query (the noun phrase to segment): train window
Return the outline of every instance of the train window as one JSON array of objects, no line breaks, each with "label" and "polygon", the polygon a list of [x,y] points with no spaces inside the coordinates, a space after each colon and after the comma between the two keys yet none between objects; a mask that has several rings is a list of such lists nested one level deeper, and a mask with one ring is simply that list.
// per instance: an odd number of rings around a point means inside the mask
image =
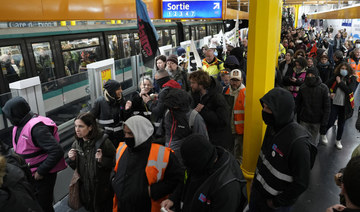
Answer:
[{"label": "train window", "polygon": [[122,39],[123,45],[125,59],[126,58],[131,56],[131,51],[130,36],[129,34],[122,34],[121,37],[122,35]]},{"label": "train window", "polygon": [[170,37],[170,32],[167,28],[166,30],[165,28],[163,36],[164,40],[164,46],[167,45],[171,45],[172,44],[171,35]]},{"label": "train window", "polygon": [[140,53],[141,48],[141,44],[139,38],[138,33],[134,33],[134,37],[135,45],[136,54],[140,54],[141,52]]},{"label": "train window", "polygon": [[177,29],[171,29],[171,37],[173,46],[177,46],[176,30]]},{"label": "train window", "polygon": [[210,25],[211,29],[211,35],[215,35],[218,34],[217,26],[215,25]]},{"label": "train window", "polygon": [[184,27],[184,29],[185,41],[190,40],[190,38],[189,27]]},{"label": "train window", "polygon": [[67,41],[61,41],[61,44],[62,50],[67,50],[83,48],[94,46],[99,46],[99,39],[98,37],[94,37],[92,38],[86,38],[77,40]]},{"label": "train window", "polygon": [[109,53],[110,57],[115,59],[116,60],[120,58],[119,44],[118,42],[117,35],[108,35],[109,51],[110,51]]},{"label": "train window", "polygon": [[198,34],[199,32],[198,37],[199,35],[198,39],[201,39],[205,37],[206,35],[206,30],[205,26],[199,26],[198,29]]},{"label": "train window", "polygon": [[13,46],[6,46],[0,47],[0,51],[1,55],[0,57],[2,73],[6,78],[9,83],[11,83],[17,81],[26,77],[25,67],[23,58],[20,45],[15,45]]},{"label": "train window", "polygon": [[159,36],[158,45],[159,47],[163,46],[163,34],[161,30],[157,30],[158,36]]},{"label": "train window", "polygon": [[54,64],[53,57],[50,45],[50,42],[43,42],[41,43],[32,43],[32,47],[35,59],[36,67],[36,71],[42,83],[54,80],[56,76],[55,75],[55,69]]},{"label": "train window", "polygon": [[194,26],[192,27],[191,28],[191,39],[196,40],[197,40],[196,31],[195,26]]},{"label": "train window", "polygon": [[69,40],[61,41],[61,46],[63,51],[62,54],[64,63],[65,71],[66,76],[68,76],[79,73],[81,71],[87,71],[86,65],[96,61],[100,58],[101,50],[99,44],[99,37],[94,37],[92,38],[88,38],[73,40]]}]

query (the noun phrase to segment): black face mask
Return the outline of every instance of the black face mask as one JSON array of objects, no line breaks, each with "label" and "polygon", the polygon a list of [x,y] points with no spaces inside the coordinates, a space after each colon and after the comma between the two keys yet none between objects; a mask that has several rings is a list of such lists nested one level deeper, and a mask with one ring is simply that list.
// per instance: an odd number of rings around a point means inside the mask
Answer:
[{"label": "black face mask", "polygon": [[168,76],[161,78],[157,80],[156,79],[156,83],[160,86],[158,87],[162,88],[164,84],[170,80],[170,77]]},{"label": "black face mask", "polygon": [[265,124],[269,126],[274,126],[275,124],[275,117],[273,116],[274,115],[263,111],[262,112],[262,117]]},{"label": "black face mask", "polygon": [[125,136],[124,141],[129,148],[134,148],[135,144],[135,138],[134,137],[128,138],[126,138]]},{"label": "black face mask", "polygon": [[306,85],[313,85],[316,81],[316,77],[306,77],[305,80]]}]

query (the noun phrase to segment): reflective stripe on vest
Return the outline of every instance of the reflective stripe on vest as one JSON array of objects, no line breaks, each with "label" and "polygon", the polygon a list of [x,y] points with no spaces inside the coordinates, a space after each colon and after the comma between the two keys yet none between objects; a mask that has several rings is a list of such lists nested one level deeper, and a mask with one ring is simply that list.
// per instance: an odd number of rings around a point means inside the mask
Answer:
[{"label": "reflective stripe on vest", "polygon": [[105,126],[104,129],[107,130],[115,132],[123,130],[123,127],[122,126],[116,127],[112,128],[114,127],[109,127]]},{"label": "reflective stripe on vest", "polygon": [[[47,159],[48,155],[45,151],[38,147],[34,145],[32,140],[31,131],[33,127],[37,124],[41,122],[47,126],[53,127],[54,130],[52,134],[58,143],[60,140],[57,130],[58,129],[55,123],[50,119],[46,117],[41,116],[37,116],[29,120],[22,129],[17,142],[15,142],[17,128],[18,127],[14,126],[13,131],[13,138],[12,140],[14,151],[18,154],[24,158],[30,169],[33,175],[34,175],[40,165]],[[58,162],[48,173],[53,173],[57,172],[66,168],[66,164],[64,158],[61,158]]]},{"label": "reflective stripe on vest", "polygon": [[282,192],[276,190],[266,183],[266,182],[263,178],[258,171],[257,169],[256,171],[256,178],[267,192],[269,192],[271,195],[276,196]]},{"label": "reflective stripe on vest", "polygon": [[108,120],[98,120],[98,123],[101,124],[110,124],[114,123],[114,119],[110,119]]},{"label": "reflective stripe on vest", "polygon": [[[164,174],[169,161],[171,149],[158,144],[153,143],[152,142],[147,164],[145,171],[148,181],[149,185],[151,185],[162,180],[164,178]],[[122,141],[117,148],[116,159],[116,165],[114,169],[115,173],[117,171],[119,162],[123,154],[127,147],[127,145]],[[151,208],[151,212],[159,212],[161,207],[160,206],[161,202],[167,198],[167,196],[156,201],[151,199],[152,204]],[[113,212],[117,212],[117,199],[115,194],[113,201]]]},{"label": "reflective stripe on vest", "polygon": [[[236,99],[235,102],[234,109],[233,107],[234,121],[235,129],[237,134],[243,134],[244,130],[244,121],[245,113],[244,115],[245,103],[245,94],[246,88],[244,88],[240,90]],[[230,86],[225,93],[229,95],[230,93]]]},{"label": "reflective stripe on vest", "polygon": [[293,177],[286,174],[284,174],[279,171],[271,165],[269,161],[266,159],[264,154],[263,154],[261,150],[259,156],[261,157],[262,161],[265,166],[271,173],[272,174],[277,178],[284,181],[289,182],[293,182]]}]

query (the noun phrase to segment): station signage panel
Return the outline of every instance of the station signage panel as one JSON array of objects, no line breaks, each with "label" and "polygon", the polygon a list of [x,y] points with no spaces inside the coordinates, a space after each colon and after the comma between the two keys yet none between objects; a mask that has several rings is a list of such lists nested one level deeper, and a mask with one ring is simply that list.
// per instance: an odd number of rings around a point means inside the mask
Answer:
[{"label": "station signage panel", "polygon": [[189,18],[220,19],[222,18],[222,0],[162,0],[162,18],[167,19],[189,19]]}]

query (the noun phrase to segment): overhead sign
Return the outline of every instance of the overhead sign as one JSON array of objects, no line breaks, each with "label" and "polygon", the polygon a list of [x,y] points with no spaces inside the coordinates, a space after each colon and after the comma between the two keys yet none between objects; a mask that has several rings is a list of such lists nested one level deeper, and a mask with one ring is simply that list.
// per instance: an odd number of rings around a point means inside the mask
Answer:
[{"label": "overhead sign", "polygon": [[168,19],[173,19],[202,18],[218,18],[222,18],[222,0],[163,0],[162,5],[162,17]]}]

